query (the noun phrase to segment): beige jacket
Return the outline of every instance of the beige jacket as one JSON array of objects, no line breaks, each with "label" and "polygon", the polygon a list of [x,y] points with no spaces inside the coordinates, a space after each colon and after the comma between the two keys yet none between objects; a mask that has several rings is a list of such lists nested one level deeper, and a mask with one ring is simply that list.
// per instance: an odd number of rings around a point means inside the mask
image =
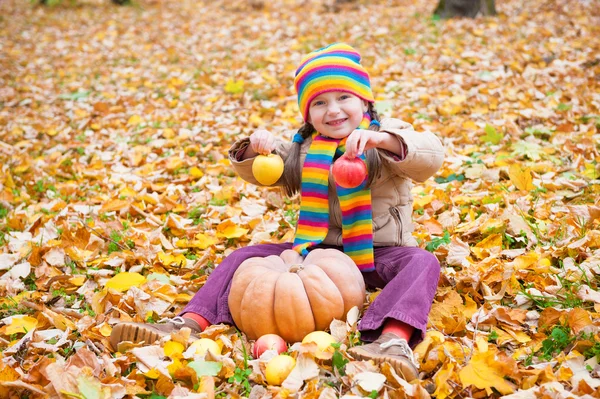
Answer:
[{"label": "beige jacket", "polygon": [[[412,234],[414,229],[412,221],[413,203],[411,192],[412,184],[411,179],[421,183],[430,177],[441,167],[444,157],[444,149],[439,139],[431,131],[416,132],[409,123],[397,119],[387,118],[381,121],[381,130],[395,135],[402,140],[407,150],[405,159],[401,161],[394,160],[387,151],[380,151],[383,169],[380,177],[374,181],[371,187],[374,237],[374,246],[418,246]],[[330,171],[329,186],[329,231],[323,243],[333,245],[342,246],[342,227],[341,211],[333,179]],[[229,157],[234,168],[241,178],[253,184],[260,185],[253,176],[252,171],[253,157],[239,162],[234,156],[249,144],[248,138],[237,141],[230,150]],[[275,152],[285,160],[291,146],[291,141],[278,140]],[[301,150],[302,163],[303,163],[312,140],[308,138],[302,145]]]}]

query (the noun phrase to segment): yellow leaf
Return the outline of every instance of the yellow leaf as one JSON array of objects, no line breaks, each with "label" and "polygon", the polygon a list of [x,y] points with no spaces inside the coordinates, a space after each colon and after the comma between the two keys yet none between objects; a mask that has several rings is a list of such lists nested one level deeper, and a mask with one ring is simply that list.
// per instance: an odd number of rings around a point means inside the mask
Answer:
[{"label": "yellow leaf", "polygon": [[509,169],[509,177],[517,189],[524,191],[532,191],[535,187],[532,181],[532,176],[530,168],[524,167],[519,164],[513,164]]},{"label": "yellow leaf", "polygon": [[435,199],[436,199],[436,196],[432,195],[427,195],[423,196],[415,196],[413,205],[415,209],[420,209],[424,207],[426,205],[430,203]]},{"label": "yellow leaf", "polygon": [[85,276],[76,276],[78,277],[73,277],[69,279],[69,282],[74,285],[79,287],[83,285],[84,284],[86,280]]},{"label": "yellow leaf", "polygon": [[200,178],[205,175],[204,174],[200,169],[194,166],[195,167],[190,168],[189,171],[189,175],[193,177],[194,178]]},{"label": "yellow leaf", "polygon": [[477,304],[470,296],[466,295],[465,298],[465,309],[464,313],[466,318],[470,319],[476,312],[477,310]]},{"label": "yellow leaf", "polygon": [[142,120],[140,116],[138,115],[134,115],[130,117],[127,122],[128,125],[136,125],[136,126],[140,124]]},{"label": "yellow leaf", "polygon": [[501,362],[495,359],[495,354],[490,350],[485,352],[478,352],[472,357],[467,365],[458,373],[462,384],[465,388],[472,385],[480,389],[485,389],[489,396],[493,393],[492,388],[494,388],[502,394],[506,395],[514,392],[515,387],[503,377],[508,374],[505,365]]},{"label": "yellow leaf", "polygon": [[171,157],[167,162],[165,166],[168,171],[173,171],[182,167],[185,165],[182,159],[177,156],[173,157]]},{"label": "yellow leaf", "polygon": [[467,98],[463,95],[456,95],[454,96],[453,96],[448,100],[450,103],[455,105],[459,105],[465,102]]},{"label": "yellow leaf", "polygon": [[184,350],[184,345],[178,342],[174,341],[167,341],[164,346],[165,357],[166,356],[172,358],[180,358]]},{"label": "yellow leaf", "polygon": [[260,116],[256,113],[253,113],[249,118],[249,122],[252,126],[256,127],[260,126],[264,124],[264,122]]},{"label": "yellow leaf", "polygon": [[517,257],[512,263],[515,270],[521,270],[530,268],[532,266],[538,266],[539,254],[531,251],[523,255]]},{"label": "yellow leaf", "polygon": [[454,390],[454,389],[449,383],[454,375],[454,364],[449,362],[448,362],[437,372],[434,378],[436,389],[433,396],[439,399],[444,399],[448,397]]},{"label": "yellow leaf", "polygon": [[450,116],[455,115],[459,113],[463,110],[462,106],[459,104],[453,104],[449,102],[444,102],[444,103],[438,106],[437,109],[438,114],[442,116]]},{"label": "yellow leaf", "polygon": [[229,79],[226,83],[225,87],[225,91],[228,93],[233,94],[238,94],[243,92],[244,90],[244,80],[237,80]]},{"label": "yellow leaf", "polygon": [[438,329],[444,333],[451,334],[455,332],[464,330],[466,322],[465,315],[464,316],[465,308],[461,297],[456,291],[450,291],[439,298],[433,303],[429,318],[429,322]]},{"label": "yellow leaf", "polygon": [[594,164],[590,163],[584,163],[585,167],[585,169],[582,173],[584,176],[590,179],[599,179],[600,177],[600,170],[598,170]]},{"label": "yellow leaf", "polygon": [[476,125],[475,122],[468,120],[470,121],[467,121],[462,124],[462,128],[465,129],[475,130],[478,129],[477,123]]},{"label": "yellow leaf", "polygon": [[497,252],[499,253],[502,249],[502,235],[498,234],[492,234],[480,242],[474,247],[471,248],[472,252],[480,259],[484,258],[491,253]]},{"label": "yellow leaf", "polygon": [[47,134],[48,135],[52,137],[56,136],[58,133],[55,129],[51,129],[46,132]]},{"label": "yellow leaf", "polygon": [[113,277],[106,283],[106,287],[122,292],[126,291],[133,286],[138,287],[146,281],[145,277],[138,273],[123,272],[118,274]]},{"label": "yellow leaf", "polygon": [[28,171],[30,167],[30,165],[26,163],[27,164],[23,164],[14,168],[13,170],[16,175],[20,175]]},{"label": "yellow leaf", "polygon": [[100,334],[105,337],[109,337],[110,336],[112,331],[112,327],[108,324],[107,323],[103,323],[101,327],[99,329]]},{"label": "yellow leaf", "polygon": [[18,315],[12,317],[11,323],[7,326],[5,331],[6,335],[10,335],[20,333],[26,333],[30,331],[36,327],[38,323],[38,319],[28,316]]},{"label": "yellow leaf", "polygon": [[186,366],[177,358],[172,360],[174,361],[166,367],[170,375],[173,376],[174,376],[175,372],[180,369]]},{"label": "yellow leaf", "polygon": [[163,252],[159,252],[158,254],[158,258],[161,263],[166,266],[187,264],[187,261],[183,254],[171,255],[173,254],[167,254]]},{"label": "yellow leaf", "polygon": [[150,379],[158,379],[161,374],[156,368],[153,368],[148,371],[148,372],[142,374],[145,376]]},{"label": "yellow leaf", "polygon": [[163,132],[163,137],[167,139],[172,139],[174,136],[175,138],[175,133],[173,129],[169,128],[165,128]]},{"label": "yellow leaf", "polygon": [[12,391],[14,394],[14,390],[10,387],[6,387],[2,386],[2,382],[10,382],[20,380],[21,377],[19,373],[14,370],[14,369],[7,365],[0,364],[0,398],[9,398]]},{"label": "yellow leaf", "polygon": [[5,186],[11,189],[15,188],[15,184],[13,179],[9,170],[6,170],[5,174],[6,172],[4,183]]},{"label": "yellow leaf", "polygon": [[192,296],[188,294],[182,293],[180,293],[175,297],[174,302],[184,303],[187,304],[192,298]]},{"label": "yellow leaf", "polygon": [[217,226],[217,237],[224,237],[228,239],[239,238],[247,234],[249,230],[242,228],[235,224],[231,220],[227,220]]},{"label": "yellow leaf", "polygon": [[502,233],[506,227],[504,221],[499,219],[498,219],[491,218],[487,220],[480,226],[479,230],[483,235],[487,235],[495,233]]}]

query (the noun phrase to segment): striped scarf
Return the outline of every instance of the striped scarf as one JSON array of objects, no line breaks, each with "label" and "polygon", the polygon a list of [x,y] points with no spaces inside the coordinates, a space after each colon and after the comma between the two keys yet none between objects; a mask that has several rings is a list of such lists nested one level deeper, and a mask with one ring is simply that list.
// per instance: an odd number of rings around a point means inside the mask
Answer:
[{"label": "striped scarf", "polygon": [[[301,197],[301,208],[295,237],[293,245],[293,249],[305,256],[308,252],[309,247],[318,245],[326,237],[329,227],[329,205],[328,196],[329,172],[335,155],[340,155],[344,153],[346,139],[334,139],[323,136],[315,132],[310,148],[305,160],[302,172]],[[342,233],[344,252],[351,257],[361,271],[365,272],[374,270],[372,215],[371,200],[371,190],[366,187],[367,177],[359,186],[354,188],[344,188],[336,184],[337,191],[342,213]],[[366,113],[358,129],[367,129],[371,121],[370,116]],[[365,162],[365,154],[359,157]]]}]

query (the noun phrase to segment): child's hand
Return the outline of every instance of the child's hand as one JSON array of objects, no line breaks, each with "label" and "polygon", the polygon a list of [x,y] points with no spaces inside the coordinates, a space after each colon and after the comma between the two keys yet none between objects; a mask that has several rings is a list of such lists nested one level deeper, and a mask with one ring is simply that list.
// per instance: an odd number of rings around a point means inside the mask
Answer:
[{"label": "child's hand", "polygon": [[351,159],[358,156],[361,156],[366,150],[378,147],[383,137],[382,133],[378,131],[357,129],[352,132],[347,138],[345,155]]},{"label": "child's hand", "polygon": [[262,154],[266,155],[272,153],[275,149],[275,136],[268,131],[263,129],[259,129],[252,133],[250,137],[250,148],[254,153],[258,154]]}]

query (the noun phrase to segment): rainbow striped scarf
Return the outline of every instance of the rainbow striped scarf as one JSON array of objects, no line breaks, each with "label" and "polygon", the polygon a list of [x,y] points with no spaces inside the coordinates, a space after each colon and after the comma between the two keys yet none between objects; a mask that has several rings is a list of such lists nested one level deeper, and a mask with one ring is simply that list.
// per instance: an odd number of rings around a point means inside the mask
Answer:
[{"label": "rainbow striped scarf", "polygon": [[[340,155],[344,153],[346,139],[332,139],[315,132],[310,148],[305,160],[302,173],[301,196],[301,208],[295,237],[293,245],[293,249],[305,256],[308,252],[307,248],[321,243],[326,236],[329,228],[329,205],[328,196],[329,172],[335,155]],[[342,213],[342,233],[344,252],[351,257],[361,271],[365,272],[374,270],[372,214],[370,189],[366,187],[367,178],[358,187],[349,189],[336,185]],[[358,129],[368,129],[371,119],[366,113]],[[364,153],[360,158],[365,161]]]}]

